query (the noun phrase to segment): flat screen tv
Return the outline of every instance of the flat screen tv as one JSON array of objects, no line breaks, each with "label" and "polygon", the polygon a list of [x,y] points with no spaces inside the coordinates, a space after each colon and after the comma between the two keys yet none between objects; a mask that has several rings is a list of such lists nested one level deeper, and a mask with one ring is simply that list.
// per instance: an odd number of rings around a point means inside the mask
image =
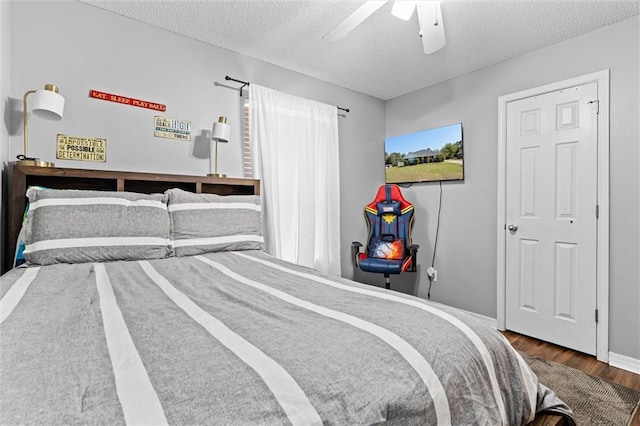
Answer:
[{"label": "flat screen tv", "polygon": [[402,135],[385,138],[384,142],[385,154],[385,183],[410,183],[448,181],[464,180],[464,160],[462,122],[450,125]]}]

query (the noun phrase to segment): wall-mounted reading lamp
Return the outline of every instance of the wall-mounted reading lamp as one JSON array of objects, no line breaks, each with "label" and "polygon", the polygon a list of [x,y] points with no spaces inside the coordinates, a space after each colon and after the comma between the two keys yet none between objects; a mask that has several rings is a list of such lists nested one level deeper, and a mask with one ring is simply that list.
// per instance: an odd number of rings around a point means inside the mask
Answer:
[{"label": "wall-mounted reading lamp", "polygon": [[23,154],[17,156],[20,164],[24,165],[46,167],[53,167],[54,163],[42,160],[33,157],[29,157],[28,150],[27,98],[29,94],[34,94],[32,111],[34,115],[49,120],[62,120],[65,101],[64,97],[58,93],[58,87],[52,84],[46,84],[43,90],[30,90],[26,92],[23,97],[23,131],[24,141]]},{"label": "wall-mounted reading lamp", "polygon": [[211,138],[215,143],[215,164],[213,172],[208,174],[208,176],[212,176],[224,178],[227,175],[225,174],[218,173],[217,164],[218,166],[218,142],[227,143],[229,139],[230,131],[230,126],[227,122],[227,118],[223,116],[220,116],[217,123],[216,121],[213,126]]}]

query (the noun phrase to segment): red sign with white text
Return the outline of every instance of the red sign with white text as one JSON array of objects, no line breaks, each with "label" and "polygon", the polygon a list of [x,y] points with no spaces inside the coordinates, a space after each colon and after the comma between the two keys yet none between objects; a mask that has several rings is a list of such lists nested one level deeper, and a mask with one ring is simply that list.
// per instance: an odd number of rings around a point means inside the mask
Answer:
[{"label": "red sign with white text", "polygon": [[157,111],[166,111],[166,105],[132,98],[122,96],[98,91],[94,90],[90,90],[90,97],[103,100],[139,107],[144,108],[151,109]]}]

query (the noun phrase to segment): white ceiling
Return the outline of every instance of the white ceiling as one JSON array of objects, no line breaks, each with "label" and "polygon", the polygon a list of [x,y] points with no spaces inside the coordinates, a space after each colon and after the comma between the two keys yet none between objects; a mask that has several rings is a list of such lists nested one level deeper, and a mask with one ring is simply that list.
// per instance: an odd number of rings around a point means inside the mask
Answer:
[{"label": "white ceiling", "polygon": [[364,1],[296,1],[246,0],[226,1],[162,0],[77,0],[136,20],[302,73],[385,100],[485,67],[634,16],[640,13],[640,1],[513,0],[509,1],[442,1],[442,12],[447,43],[443,49],[431,55],[424,55],[418,33],[418,22],[415,12],[409,22],[391,16],[391,0],[338,43],[327,42],[321,38],[361,5]]}]

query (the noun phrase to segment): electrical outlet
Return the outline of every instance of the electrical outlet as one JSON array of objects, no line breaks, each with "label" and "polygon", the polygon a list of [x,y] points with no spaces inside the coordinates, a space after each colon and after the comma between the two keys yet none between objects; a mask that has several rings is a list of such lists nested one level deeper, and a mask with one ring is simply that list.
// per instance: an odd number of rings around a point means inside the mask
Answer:
[{"label": "electrical outlet", "polygon": [[435,268],[431,267],[430,266],[427,270],[427,274],[431,281],[433,282],[437,282],[437,271]]}]

